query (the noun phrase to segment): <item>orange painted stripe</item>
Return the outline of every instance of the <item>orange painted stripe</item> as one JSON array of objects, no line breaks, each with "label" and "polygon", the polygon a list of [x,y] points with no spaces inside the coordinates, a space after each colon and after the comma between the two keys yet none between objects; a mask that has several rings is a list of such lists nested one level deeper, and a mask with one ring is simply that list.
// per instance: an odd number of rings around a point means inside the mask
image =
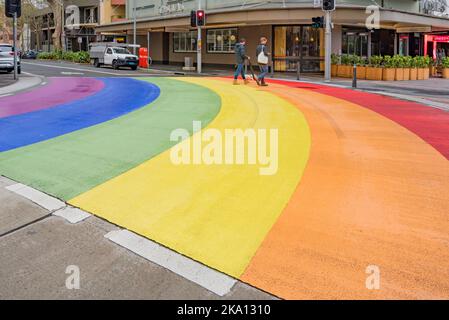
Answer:
[{"label": "orange painted stripe", "polygon": [[[242,280],[283,298],[294,299],[418,298],[449,298],[449,221],[448,217],[449,199],[449,162],[431,146],[406,129],[379,114],[349,102],[307,90],[287,88],[281,85],[272,85],[266,89],[294,103],[305,115],[312,132],[312,148],[308,166],[300,183],[286,208],[266,238],[243,275]],[[367,290],[366,285],[366,268],[370,265],[377,265],[381,272],[380,290]]]}]

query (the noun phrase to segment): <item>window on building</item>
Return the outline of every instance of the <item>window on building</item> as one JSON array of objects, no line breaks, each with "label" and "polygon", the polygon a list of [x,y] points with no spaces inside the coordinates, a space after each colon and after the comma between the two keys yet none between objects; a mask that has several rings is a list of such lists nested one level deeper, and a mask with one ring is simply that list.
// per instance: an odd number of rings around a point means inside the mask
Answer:
[{"label": "window on building", "polygon": [[234,51],[238,36],[238,28],[229,28],[227,29],[211,29],[207,30],[207,52],[212,53],[233,53]]},{"label": "window on building", "polygon": [[176,52],[196,52],[197,48],[197,32],[195,31],[190,31],[188,32],[175,32],[173,35],[173,51]]}]

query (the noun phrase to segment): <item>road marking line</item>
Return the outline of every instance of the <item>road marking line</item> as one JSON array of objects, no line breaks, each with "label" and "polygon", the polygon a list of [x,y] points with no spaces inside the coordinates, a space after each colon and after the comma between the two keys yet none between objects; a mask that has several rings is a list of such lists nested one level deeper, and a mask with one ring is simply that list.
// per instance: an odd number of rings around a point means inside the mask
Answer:
[{"label": "road marking line", "polygon": [[4,188],[8,190],[24,197],[30,200],[40,206],[50,211],[54,211],[62,208],[67,205],[63,202],[42,192],[30,187],[20,183],[19,183],[8,186]]},{"label": "road marking line", "polygon": [[218,295],[222,296],[230,292],[237,280],[188,258],[180,254],[166,248],[154,242],[127,230],[112,231],[105,235],[106,238],[146,259],[159,265],[193,282]]},{"label": "road marking line", "polygon": [[80,222],[92,216],[92,215],[88,213],[77,208],[71,207],[72,206],[68,206],[54,212],[53,215],[61,217],[65,219],[72,224],[75,224]]},{"label": "road marking line", "polygon": [[66,75],[84,75],[84,73],[82,72],[75,72],[61,71],[61,74]]}]

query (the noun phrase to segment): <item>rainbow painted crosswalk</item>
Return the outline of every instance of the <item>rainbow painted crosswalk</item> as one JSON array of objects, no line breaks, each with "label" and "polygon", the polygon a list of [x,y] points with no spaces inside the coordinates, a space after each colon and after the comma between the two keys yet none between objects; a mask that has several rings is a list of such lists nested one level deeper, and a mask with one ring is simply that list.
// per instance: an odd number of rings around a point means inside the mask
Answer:
[{"label": "rainbow painted crosswalk", "polygon": [[[401,298],[418,297],[437,298],[449,295],[449,192],[449,113],[418,104],[351,90],[294,82],[272,81],[269,87],[235,86],[226,78],[52,78],[47,85],[31,91],[0,99],[0,174],[40,190],[150,239],[208,266],[283,298]],[[203,132],[192,132],[193,121],[200,121],[204,128],[223,132],[227,129],[278,129],[278,171],[275,175],[261,176],[257,167],[251,164],[223,165],[216,164],[176,165],[170,160],[170,150],[178,143],[170,140],[170,133],[179,128],[188,129],[191,141]],[[365,288],[366,266],[380,265],[384,278],[381,290],[371,291]]]}]

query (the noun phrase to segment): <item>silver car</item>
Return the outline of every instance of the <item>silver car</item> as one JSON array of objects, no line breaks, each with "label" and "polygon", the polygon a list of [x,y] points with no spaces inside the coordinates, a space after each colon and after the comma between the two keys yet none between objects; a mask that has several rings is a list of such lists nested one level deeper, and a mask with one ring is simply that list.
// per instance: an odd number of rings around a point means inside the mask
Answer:
[{"label": "silver car", "polygon": [[[14,53],[13,46],[9,44],[0,44],[0,70],[5,70],[9,73],[13,71],[14,69]],[[19,75],[21,72],[20,59],[20,55],[17,55],[18,71]]]}]

